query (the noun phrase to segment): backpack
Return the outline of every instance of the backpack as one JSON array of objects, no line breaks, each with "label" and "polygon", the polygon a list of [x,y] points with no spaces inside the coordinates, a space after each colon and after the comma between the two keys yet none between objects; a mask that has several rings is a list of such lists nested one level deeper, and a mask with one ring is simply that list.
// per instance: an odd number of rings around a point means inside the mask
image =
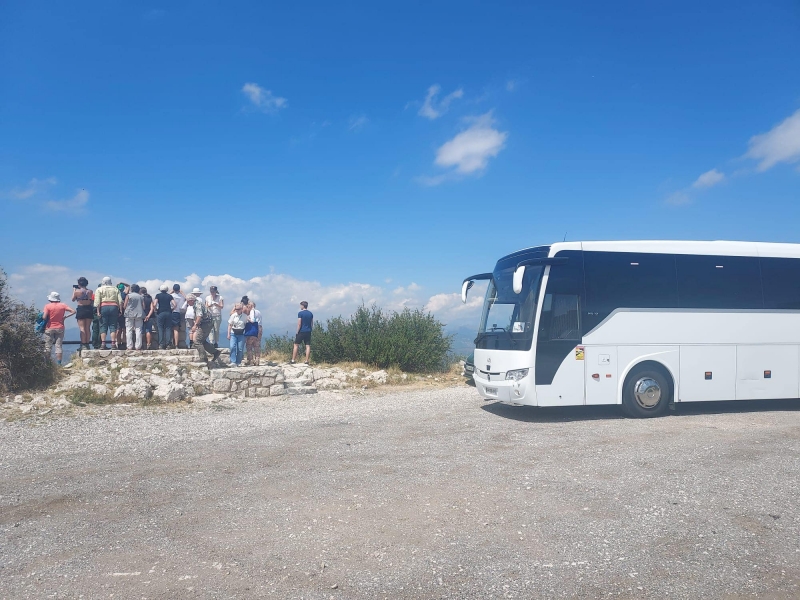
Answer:
[{"label": "backpack", "polygon": [[49,321],[49,317],[45,319],[44,313],[40,311],[36,317],[35,326],[35,332],[38,334],[44,333],[47,327]]}]

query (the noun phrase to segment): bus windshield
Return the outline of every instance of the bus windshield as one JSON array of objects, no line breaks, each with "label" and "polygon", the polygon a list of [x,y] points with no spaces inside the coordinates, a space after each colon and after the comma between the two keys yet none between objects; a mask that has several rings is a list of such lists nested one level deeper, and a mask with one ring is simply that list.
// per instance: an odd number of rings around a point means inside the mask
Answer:
[{"label": "bus windshield", "polygon": [[532,342],[536,308],[542,274],[544,266],[527,266],[525,272],[522,291],[518,294],[514,293],[512,286],[514,267],[496,270],[488,286],[478,335],[475,341],[476,348],[483,349],[518,350],[529,350]]}]

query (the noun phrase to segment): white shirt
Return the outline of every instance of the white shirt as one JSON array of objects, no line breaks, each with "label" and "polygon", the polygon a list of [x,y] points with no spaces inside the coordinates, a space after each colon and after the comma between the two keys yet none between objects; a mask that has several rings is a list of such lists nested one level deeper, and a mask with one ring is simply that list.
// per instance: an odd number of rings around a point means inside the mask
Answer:
[{"label": "white shirt", "polygon": [[185,315],[186,320],[194,321],[195,318],[194,307],[190,305],[189,306],[187,302],[187,307]]},{"label": "white shirt", "polygon": [[252,309],[249,316],[249,321],[259,323],[257,324],[262,325],[262,316],[260,312],[256,309]]},{"label": "white shirt", "polygon": [[186,301],[182,296],[177,293],[173,293],[172,295],[175,301],[176,305],[172,312],[182,312],[188,305]]},{"label": "white shirt", "polygon": [[212,295],[208,295],[205,300],[206,304],[209,308],[212,316],[216,317],[221,316],[221,311],[220,307],[212,304],[217,303],[223,303],[223,298],[221,295],[217,295],[216,301]]},{"label": "white shirt", "polygon": [[249,320],[248,316],[244,312],[240,313],[234,312],[229,318],[229,323],[233,329],[244,329],[246,324]]}]

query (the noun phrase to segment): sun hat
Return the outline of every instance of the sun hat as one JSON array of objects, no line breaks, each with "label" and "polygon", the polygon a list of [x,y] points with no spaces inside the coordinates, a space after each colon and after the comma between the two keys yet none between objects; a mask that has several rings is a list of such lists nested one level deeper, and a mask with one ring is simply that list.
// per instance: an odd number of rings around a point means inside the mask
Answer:
[{"label": "sun hat", "polygon": [[159,288],[159,290],[163,292],[167,292],[169,288],[167,284],[162,284]]},{"label": "sun hat", "polygon": [[60,300],[60,294],[57,292],[53,291],[47,297],[49,301],[54,302],[59,302]]},{"label": "sun hat", "polygon": [[103,277],[102,282],[103,285],[111,285],[112,281],[111,277],[105,276],[107,277]]},{"label": "sun hat", "polygon": [[192,294],[193,294],[197,296],[202,294],[202,292],[200,288],[199,287],[195,287],[194,289],[193,287]]}]

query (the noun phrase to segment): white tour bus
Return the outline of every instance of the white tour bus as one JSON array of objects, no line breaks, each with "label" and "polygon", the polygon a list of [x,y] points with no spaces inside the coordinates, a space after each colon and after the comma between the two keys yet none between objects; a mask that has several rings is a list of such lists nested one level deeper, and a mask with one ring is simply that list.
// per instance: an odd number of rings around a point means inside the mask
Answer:
[{"label": "white tour bus", "polygon": [[476,386],[482,397],[514,405],[549,406],[621,404],[628,415],[639,417],[662,415],[673,402],[800,398],[800,245],[717,241],[604,241],[558,243],[521,250],[498,260],[493,272],[468,277],[462,284],[462,301],[475,280],[489,280],[474,356]]}]

